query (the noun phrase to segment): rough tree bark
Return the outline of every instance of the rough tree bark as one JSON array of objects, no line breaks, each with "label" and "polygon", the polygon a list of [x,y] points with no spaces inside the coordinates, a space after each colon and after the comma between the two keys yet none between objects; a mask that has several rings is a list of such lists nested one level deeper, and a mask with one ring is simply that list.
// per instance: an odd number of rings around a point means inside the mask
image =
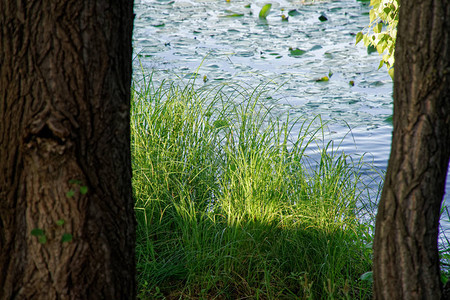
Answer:
[{"label": "rough tree bark", "polygon": [[39,1],[19,0],[15,1],[0,1],[0,285],[0,299],[131,299],[135,297],[135,221],[131,185],[130,138],[129,119],[132,47],[133,0],[108,1],[54,0]]},{"label": "rough tree bark", "polygon": [[374,248],[374,290],[376,299],[438,299],[442,297],[442,285],[440,279],[438,248],[438,228],[441,204],[444,193],[447,170],[450,152],[450,2],[446,0],[402,0],[400,11],[395,57],[394,94],[394,129],[390,159],[377,215]]}]

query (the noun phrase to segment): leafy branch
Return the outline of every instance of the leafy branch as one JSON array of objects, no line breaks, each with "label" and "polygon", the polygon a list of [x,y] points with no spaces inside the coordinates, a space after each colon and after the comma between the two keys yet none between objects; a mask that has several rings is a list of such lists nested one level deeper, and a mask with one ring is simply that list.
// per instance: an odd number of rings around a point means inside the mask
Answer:
[{"label": "leafy branch", "polygon": [[358,44],[362,39],[366,47],[373,46],[382,57],[379,67],[380,68],[385,64],[392,79],[393,78],[394,70],[394,57],[398,20],[399,5],[399,0],[371,0],[370,4],[372,7],[369,14],[370,18],[370,24],[362,31],[357,33],[356,38],[356,44]]}]

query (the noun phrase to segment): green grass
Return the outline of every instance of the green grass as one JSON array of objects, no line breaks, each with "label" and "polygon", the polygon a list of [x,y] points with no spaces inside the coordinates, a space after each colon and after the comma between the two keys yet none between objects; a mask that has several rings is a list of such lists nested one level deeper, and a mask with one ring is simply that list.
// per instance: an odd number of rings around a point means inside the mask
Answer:
[{"label": "green grass", "polygon": [[[135,84],[132,108],[132,138],[133,182],[138,225],[137,242],[138,292],[142,299],[367,299],[371,297],[371,283],[359,280],[362,274],[371,270],[370,225],[360,220],[358,207],[362,200],[361,161],[353,162],[351,158],[333,148],[332,142],[321,146],[317,160],[308,159],[304,152],[307,147],[316,147],[316,137],[321,135],[323,126],[318,118],[311,121],[291,120],[288,115],[275,117],[267,100],[266,86],[250,89],[238,86],[213,86],[196,89],[193,82],[182,87],[169,82],[154,87],[151,78]],[[294,136],[293,128],[301,133]]]}]

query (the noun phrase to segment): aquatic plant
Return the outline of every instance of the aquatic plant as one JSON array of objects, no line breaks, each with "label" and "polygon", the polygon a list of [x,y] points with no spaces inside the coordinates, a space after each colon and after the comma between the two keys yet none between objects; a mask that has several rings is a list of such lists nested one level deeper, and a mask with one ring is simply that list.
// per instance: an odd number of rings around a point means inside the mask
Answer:
[{"label": "aquatic plant", "polygon": [[[370,298],[370,283],[359,280],[361,275],[371,270],[370,224],[361,219],[362,192],[361,161],[354,161],[336,148],[332,142],[324,143],[320,141],[324,127],[319,118],[312,120],[291,120],[289,115],[274,117],[272,113],[273,104],[269,104],[266,85],[251,89],[235,85],[218,85],[195,89],[193,83],[183,86],[167,82],[155,87],[150,78],[134,85],[131,128],[132,132],[133,184],[138,224],[137,257],[140,297],[193,298],[260,298],[269,299],[292,298]],[[317,149],[315,160],[307,155],[316,144],[322,146]]]}]

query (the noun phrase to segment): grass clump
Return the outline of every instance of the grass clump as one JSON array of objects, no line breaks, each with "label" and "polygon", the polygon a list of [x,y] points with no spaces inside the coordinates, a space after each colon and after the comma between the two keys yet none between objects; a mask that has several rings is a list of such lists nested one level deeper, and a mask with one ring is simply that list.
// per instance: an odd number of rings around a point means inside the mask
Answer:
[{"label": "grass clump", "polygon": [[[193,82],[182,87],[168,82],[155,87],[150,80],[134,88],[132,111],[133,186],[136,199],[136,212],[138,223],[137,257],[140,297],[144,299],[281,299],[370,298],[370,283],[359,280],[360,275],[371,270],[371,250],[366,246],[369,240],[368,225],[361,222],[358,216],[358,203],[361,197],[360,162],[354,162],[344,154],[333,151],[332,142],[323,147],[317,160],[308,159],[305,152],[321,129],[312,122],[303,122],[273,117],[270,105],[265,103],[265,87],[250,90],[237,86],[210,87],[195,89]],[[301,133],[294,136],[293,127]]]}]

